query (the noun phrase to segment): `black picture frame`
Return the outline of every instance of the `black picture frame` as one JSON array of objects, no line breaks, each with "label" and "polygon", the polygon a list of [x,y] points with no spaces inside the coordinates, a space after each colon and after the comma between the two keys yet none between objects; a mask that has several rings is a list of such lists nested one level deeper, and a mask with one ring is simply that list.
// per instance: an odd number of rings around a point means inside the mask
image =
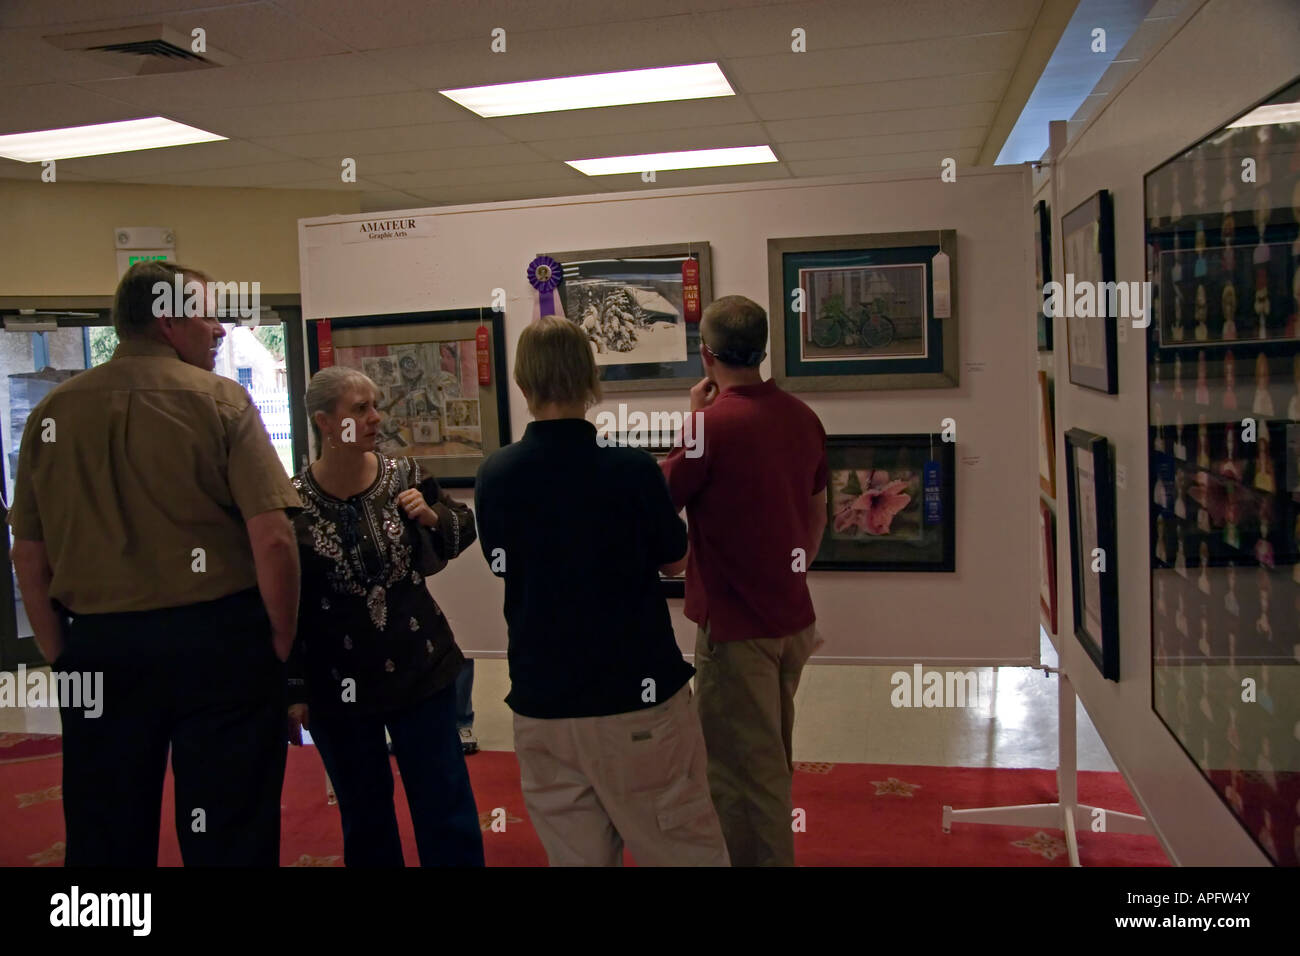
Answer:
[{"label": "black picture frame", "polygon": [[[350,330],[368,330],[399,329],[409,326],[462,325],[461,335],[467,328],[471,339],[480,324],[488,329],[491,360],[491,385],[477,387],[488,393],[486,401],[480,400],[480,414],[494,408],[496,417],[494,425],[497,441],[490,443],[485,439],[482,454],[450,458],[418,456],[422,465],[443,487],[473,488],[478,467],[489,454],[511,442],[509,407],[509,380],[507,375],[504,315],[485,307],[478,308],[405,313],[345,316],[311,320],[306,323],[307,352],[309,371],[313,375],[320,369],[319,352],[319,330],[321,321],[329,321],[335,351],[348,346],[346,333]],[[338,342],[338,333],[345,333],[343,343]],[[427,342],[449,341],[432,338]]]},{"label": "black picture frame", "polygon": [[[1115,492],[1109,443],[1107,438],[1079,428],[1066,432],[1067,482],[1072,580],[1072,602],[1075,636],[1106,679],[1118,682],[1120,677]],[[1084,470],[1091,480],[1085,485],[1080,480],[1080,463],[1085,454],[1091,467]],[[1102,549],[1103,570],[1094,571],[1093,547]],[[1096,606],[1089,615],[1088,593],[1093,593]],[[1095,591],[1088,587],[1089,576],[1096,581]],[[1081,493],[1086,496],[1081,509]]]},{"label": "black picture frame", "polygon": [[[1300,76],[1149,170],[1143,180],[1145,258],[1152,291],[1152,322],[1146,333],[1151,709],[1192,764],[1264,856],[1277,866],[1300,866],[1300,847],[1290,838],[1300,825],[1293,778],[1300,763],[1300,699],[1289,690],[1296,667],[1292,627],[1300,604],[1300,355],[1300,126],[1261,107],[1291,106],[1300,98]],[[1257,697],[1243,700],[1243,681],[1255,681]],[[1255,166],[1253,177],[1243,177],[1247,159]]]},{"label": "black picture frame", "polygon": [[[652,362],[616,365],[598,365],[602,390],[607,393],[634,391],[675,391],[698,382],[704,375],[700,349],[699,322],[684,322],[686,335],[685,360],[677,362]],[[700,315],[713,300],[711,250],[707,240],[652,245],[541,253],[559,262],[562,266],[585,262],[604,263],[636,259],[676,259],[684,262],[688,256],[699,263]],[[555,291],[554,295],[570,320],[578,320],[568,312],[570,277],[566,275],[566,279]]]},{"label": "black picture frame", "polygon": [[1035,233],[1035,276],[1038,307],[1037,312],[1037,349],[1041,352],[1053,352],[1053,342],[1054,320],[1045,315],[1043,308],[1043,290],[1046,283],[1052,281],[1051,230],[1050,211],[1046,200],[1040,200],[1035,204],[1034,211]]},{"label": "black picture frame", "polygon": [[[900,571],[955,572],[955,442],[944,441],[938,433],[914,433],[910,434],[837,435],[827,437],[828,478],[827,493],[827,524],[816,556],[809,566],[809,571]],[[899,490],[909,496],[909,502],[898,514],[889,516],[889,528],[897,515],[905,516],[909,523],[920,513],[915,538],[887,541],[887,534],[846,535],[837,529],[837,514],[844,514],[844,505],[853,493],[840,484],[842,475],[848,472],[876,471],[881,463],[892,469],[888,477],[898,473],[895,466],[900,460],[905,463],[907,487]],[[939,521],[927,521],[925,465],[934,461],[940,468],[936,487]],[[883,463],[876,453],[882,451],[887,454]],[[886,492],[890,485],[886,482],[881,490]],[[859,474],[858,492],[862,494]]]},{"label": "black picture frame", "polygon": [[[1109,191],[1102,189],[1065,215],[1062,221],[1063,264],[1067,280],[1114,283],[1116,274],[1112,199]],[[1067,317],[1065,321],[1070,383],[1110,394],[1118,393],[1117,319],[1105,315],[1107,304],[1105,296],[1098,296],[1097,309],[1103,316],[1088,318]],[[1086,350],[1086,355],[1101,351],[1101,365],[1078,358]]]}]

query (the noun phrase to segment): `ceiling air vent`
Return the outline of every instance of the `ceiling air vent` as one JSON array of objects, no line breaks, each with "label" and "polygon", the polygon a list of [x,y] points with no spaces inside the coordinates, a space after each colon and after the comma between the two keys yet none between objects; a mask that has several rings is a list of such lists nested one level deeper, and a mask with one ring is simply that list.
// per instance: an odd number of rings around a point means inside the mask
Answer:
[{"label": "ceiling air vent", "polygon": [[64,50],[82,53],[118,70],[138,75],[180,72],[224,66],[236,61],[234,57],[203,42],[201,51],[194,49],[199,40],[166,25],[153,24],[147,25],[45,37],[46,41]]}]

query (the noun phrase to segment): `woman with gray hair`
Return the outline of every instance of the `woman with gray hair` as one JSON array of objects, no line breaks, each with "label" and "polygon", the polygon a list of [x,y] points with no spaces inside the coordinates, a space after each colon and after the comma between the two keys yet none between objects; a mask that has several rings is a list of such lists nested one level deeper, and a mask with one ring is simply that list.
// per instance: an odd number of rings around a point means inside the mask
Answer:
[{"label": "woman with gray hair", "polygon": [[301,727],[309,728],[339,800],[346,866],[403,866],[403,859],[393,799],[394,790],[385,731],[390,735],[412,816],[421,865],[484,865],[480,824],[455,721],[455,681],[464,660],[445,618],[424,582],[475,541],[472,511],[451,499],[412,458],[391,459],[374,450],[381,416],[376,407],[377,387],[354,368],[330,367],[315,374],[307,387],[306,406],[321,456],[292,480],[304,507],[294,520],[302,569],[298,636],[290,660],[290,738],[301,744]]}]

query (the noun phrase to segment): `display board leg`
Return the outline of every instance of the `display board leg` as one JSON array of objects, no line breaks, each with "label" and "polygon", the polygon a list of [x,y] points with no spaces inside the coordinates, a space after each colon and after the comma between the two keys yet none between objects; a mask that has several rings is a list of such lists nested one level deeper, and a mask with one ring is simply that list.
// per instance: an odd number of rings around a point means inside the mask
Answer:
[{"label": "display board leg", "polygon": [[991,825],[1044,827],[1064,830],[1070,866],[1080,866],[1077,837],[1077,829],[1114,833],[1152,834],[1151,826],[1144,816],[1079,804],[1077,797],[1076,697],[1068,678],[1059,668],[1044,667],[1044,673],[1055,673],[1058,678],[1058,742],[1059,764],[1057,770],[1058,802],[1050,803],[983,808],[955,809],[946,805],[942,808],[943,833],[950,833],[953,822]]}]

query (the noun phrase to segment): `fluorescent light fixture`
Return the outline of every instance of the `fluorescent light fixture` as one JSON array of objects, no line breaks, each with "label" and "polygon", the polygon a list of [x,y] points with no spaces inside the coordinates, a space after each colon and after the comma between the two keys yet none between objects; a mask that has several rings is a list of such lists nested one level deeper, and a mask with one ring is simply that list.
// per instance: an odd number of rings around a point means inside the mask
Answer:
[{"label": "fluorescent light fixture", "polygon": [[587,175],[606,175],[652,171],[772,163],[779,162],[769,145],[740,147],[657,153],[566,161],[568,165]]},{"label": "fluorescent light fixture", "polygon": [[60,129],[0,135],[0,156],[21,162],[38,162],[225,140],[224,136],[217,135],[160,117],[141,119]]},{"label": "fluorescent light fixture", "polygon": [[1244,127],[1270,125],[1286,123],[1300,123],[1300,103],[1287,103],[1262,105],[1228,126],[1231,127]]},{"label": "fluorescent light fixture", "polygon": [[734,91],[716,63],[699,64],[559,78],[439,91],[445,96],[483,117],[501,116],[735,95]]}]

